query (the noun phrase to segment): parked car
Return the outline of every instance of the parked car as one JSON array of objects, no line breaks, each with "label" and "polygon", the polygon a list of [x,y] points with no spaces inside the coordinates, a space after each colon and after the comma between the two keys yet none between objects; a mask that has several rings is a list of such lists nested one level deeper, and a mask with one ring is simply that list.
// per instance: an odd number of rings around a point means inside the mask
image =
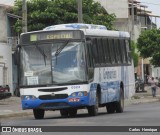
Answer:
[{"label": "parked car", "polygon": [[138,76],[135,80],[135,88],[136,92],[143,91],[144,91],[144,81],[139,77]]},{"label": "parked car", "polygon": [[11,97],[10,89],[8,85],[4,86],[0,86],[0,100],[5,99]]}]

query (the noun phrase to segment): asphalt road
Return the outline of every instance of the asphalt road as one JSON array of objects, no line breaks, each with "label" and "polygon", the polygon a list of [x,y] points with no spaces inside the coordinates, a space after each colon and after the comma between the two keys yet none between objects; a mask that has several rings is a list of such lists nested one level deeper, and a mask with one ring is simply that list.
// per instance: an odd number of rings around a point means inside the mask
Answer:
[{"label": "asphalt road", "polygon": [[[100,108],[100,111],[98,116],[94,117],[89,117],[87,111],[83,110],[79,111],[77,116],[73,118],[69,117],[68,118],[64,118],[60,117],[60,115],[58,111],[54,112],[46,112],[45,118],[41,120],[35,120],[33,116],[22,117],[16,118],[5,119],[1,120],[1,125],[4,126],[132,126],[160,126],[160,102],[155,102],[153,103],[146,103],[142,104],[132,105],[126,107],[124,113],[120,113],[108,114],[105,108]],[[138,135],[136,134],[145,135],[159,135],[160,133],[152,133],[150,132],[146,133],[140,132],[142,133],[136,133],[132,132],[126,133],[119,132],[121,133],[114,133],[104,132],[100,133],[96,132],[92,133],[76,132],[69,133],[71,132],[66,132],[68,133],[63,133],[63,135],[81,135],[105,135],[118,135]],[[57,132],[55,133],[54,131],[53,135],[62,135],[62,133]],[[75,130],[73,127],[73,131]]]},{"label": "asphalt road", "polygon": [[146,103],[134,105],[132,105],[125,107],[125,109],[124,113],[120,113],[108,114],[105,108],[100,108],[98,116],[92,117],[88,115],[87,110],[79,110],[77,115],[76,117],[72,117],[62,118],[60,115],[59,111],[50,111],[46,112],[45,117],[44,119],[40,120],[35,120],[33,116],[22,117],[6,119],[2,119],[1,121],[1,125],[3,125],[8,126],[6,125],[15,126],[160,126],[160,102],[156,102],[152,103]]}]

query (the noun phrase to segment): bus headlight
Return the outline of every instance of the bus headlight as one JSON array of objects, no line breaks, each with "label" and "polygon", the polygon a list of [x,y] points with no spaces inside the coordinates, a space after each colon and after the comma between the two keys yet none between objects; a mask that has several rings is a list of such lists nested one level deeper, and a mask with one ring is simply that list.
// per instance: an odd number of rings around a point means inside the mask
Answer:
[{"label": "bus headlight", "polygon": [[76,95],[76,93],[72,93],[71,96],[75,97]]},{"label": "bus headlight", "polygon": [[71,94],[72,97],[79,96],[79,97],[83,96],[87,96],[88,95],[87,91],[81,91],[79,92],[75,92]]},{"label": "bus headlight", "polygon": [[83,96],[83,93],[82,92],[78,92],[78,96]]},{"label": "bus headlight", "polygon": [[21,100],[35,100],[37,98],[35,96],[31,95],[23,95],[22,97],[21,95]]}]

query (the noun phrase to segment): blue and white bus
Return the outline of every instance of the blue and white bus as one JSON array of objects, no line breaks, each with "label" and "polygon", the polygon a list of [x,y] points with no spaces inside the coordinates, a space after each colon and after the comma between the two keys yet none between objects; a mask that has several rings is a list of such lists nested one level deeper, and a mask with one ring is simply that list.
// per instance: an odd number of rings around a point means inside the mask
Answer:
[{"label": "blue and white bus", "polygon": [[112,31],[107,30],[105,26],[98,25],[82,24],[67,24],[51,26],[40,31],[28,32],[20,35],[20,43],[18,47],[19,70],[19,85],[22,105],[22,109],[33,109],[33,112],[35,119],[43,119],[46,110],[60,110],[61,116],[75,116],[78,109],[88,109],[88,113],[90,116],[94,116],[98,114],[98,107],[106,107],[107,113],[122,113],[124,109],[124,99],[126,94],[129,94],[130,90],[134,89],[134,69],[131,55],[130,40],[130,36],[128,32]]}]

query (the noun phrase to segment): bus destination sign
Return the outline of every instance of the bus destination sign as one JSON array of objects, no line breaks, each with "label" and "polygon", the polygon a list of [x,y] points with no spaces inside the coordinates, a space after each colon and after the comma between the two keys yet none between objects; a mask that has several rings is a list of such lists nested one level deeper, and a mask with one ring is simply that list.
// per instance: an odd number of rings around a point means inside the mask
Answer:
[{"label": "bus destination sign", "polygon": [[59,33],[52,33],[38,34],[31,34],[30,37],[30,41],[47,40],[50,39],[72,39],[73,37],[73,33],[71,32],[63,33],[65,32],[61,33],[63,32]]},{"label": "bus destination sign", "polygon": [[22,35],[21,41],[22,43],[33,42],[47,40],[51,40],[58,39],[56,40],[61,39],[82,39],[83,37],[81,31],[55,31],[53,32],[40,32],[30,33]]}]

